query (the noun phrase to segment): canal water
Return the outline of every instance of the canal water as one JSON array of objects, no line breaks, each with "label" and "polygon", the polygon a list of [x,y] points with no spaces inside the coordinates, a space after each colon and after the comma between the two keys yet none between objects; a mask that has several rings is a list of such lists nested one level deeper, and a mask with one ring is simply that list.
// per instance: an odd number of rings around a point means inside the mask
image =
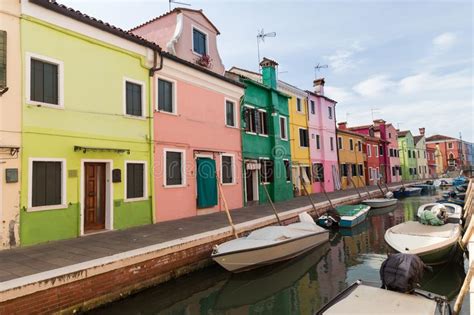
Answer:
[{"label": "canal water", "polygon": [[[432,195],[427,195],[402,199],[395,207],[371,210],[368,219],[363,223],[350,230],[340,230],[331,234],[329,242],[296,259],[241,274],[231,274],[217,265],[208,268],[141,292],[135,295],[92,311],[90,314],[168,314],[172,315],[249,314],[312,314],[349,285],[359,279],[374,282],[380,282],[379,269],[387,254],[388,248],[384,241],[384,233],[390,227],[408,220],[415,220],[418,207],[422,204],[435,201],[439,197],[440,191]],[[451,300],[455,299],[465,277],[464,265],[452,263],[425,274],[421,288],[445,296]],[[469,298],[467,295],[463,308],[463,314],[469,314]]]}]

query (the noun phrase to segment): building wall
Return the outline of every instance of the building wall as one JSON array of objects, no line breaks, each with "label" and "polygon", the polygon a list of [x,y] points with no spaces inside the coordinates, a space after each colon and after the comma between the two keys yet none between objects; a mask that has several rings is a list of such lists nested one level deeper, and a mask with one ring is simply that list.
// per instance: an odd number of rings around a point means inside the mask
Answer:
[{"label": "building wall", "polygon": [[[379,146],[379,142],[378,140],[367,138],[364,147],[364,151],[366,155],[365,172],[365,177],[367,185],[376,185],[378,181],[380,172],[381,172],[380,168],[379,151],[378,153]],[[370,154],[369,152],[370,149]]]},{"label": "building wall", "polygon": [[[347,133],[339,129],[337,131],[337,137],[342,139],[342,148],[338,148],[339,154],[339,162],[340,166],[344,164],[351,164],[362,165],[362,169],[365,162],[366,158],[363,150],[359,151],[357,145],[357,141],[361,141],[363,147],[365,144],[364,138],[362,135],[358,135],[354,133]],[[366,185],[365,179],[365,169],[364,172],[361,176],[354,176],[351,171],[351,167],[349,167],[349,176],[343,176],[343,173],[340,167],[339,174],[340,172],[341,177],[341,183],[342,189],[346,189],[352,187],[354,187],[351,179],[351,177],[357,187],[362,187]],[[350,139],[353,139],[354,143],[354,148],[352,151],[350,148]]]},{"label": "building wall", "polygon": [[429,172],[428,174],[429,178],[435,178],[437,177],[437,173],[436,154],[436,150],[437,149],[426,146],[427,156],[427,161]]},{"label": "building wall", "polygon": [[[158,78],[174,82],[177,110],[175,114],[157,111],[157,95],[155,89],[152,103],[155,110],[154,136],[155,148],[155,184],[156,204],[155,209],[157,221],[164,221],[224,210],[223,199],[219,192],[218,204],[212,208],[197,209],[196,160],[198,155],[210,157],[216,161],[216,169],[221,179],[221,154],[231,154],[234,158],[234,183],[221,186],[229,208],[238,208],[243,206],[242,175],[242,147],[240,125],[240,99],[244,92],[242,87],[224,81],[164,57],[164,68],[155,74],[153,86],[157,86]],[[185,165],[186,183],[184,187],[165,187],[164,170],[164,149],[179,149],[185,151]],[[226,100],[234,101],[237,127],[227,127],[225,119],[225,108]]]},{"label": "building wall", "polygon": [[[146,57],[142,55],[70,30],[74,28],[80,30],[83,24],[49,12],[43,16],[48,21],[68,22],[72,27],[68,29],[25,15],[21,22],[21,36],[23,68],[25,75],[23,86],[27,91],[27,55],[32,54],[51,58],[62,62],[64,70],[63,80],[64,84],[63,94],[64,108],[40,106],[27,100],[27,92],[23,96],[23,130],[24,152],[22,158],[22,177],[21,216],[21,237],[23,246],[53,240],[74,237],[83,234],[83,175],[83,163],[87,160],[93,161],[100,160],[108,163],[107,200],[106,229],[120,229],[143,224],[152,223],[151,188],[142,200],[131,202],[124,200],[125,190],[125,161],[145,161],[147,169],[151,169],[150,135],[151,119],[149,108],[149,93],[150,89]],[[65,159],[65,190],[66,202],[59,207],[44,207],[40,209],[29,208],[30,162],[31,158],[46,158]],[[124,115],[124,78],[132,79],[143,83],[144,95],[144,118],[129,118]],[[109,150],[101,151],[74,151],[75,146],[118,149],[129,150],[129,154]],[[122,175],[121,182],[111,183],[112,169],[119,169]],[[112,36],[112,40],[124,43],[120,47],[126,47],[130,43]],[[146,186],[151,187],[151,175],[146,177]],[[84,27],[85,34],[88,28]]]},{"label": "building wall", "polygon": [[418,178],[423,179],[429,178],[428,164],[425,138],[423,137],[415,145],[417,153],[417,162],[418,174]]},{"label": "building wall", "polygon": [[402,169],[402,180],[412,180],[417,178],[418,172],[410,174],[410,169],[417,168],[416,159],[410,152],[410,158],[407,151],[413,152],[415,151],[415,147],[413,142],[413,138],[410,132],[406,136],[402,137],[399,136],[398,141],[399,143],[400,161]]},{"label": "building wall", "polygon": [[[398,168],[400,168],[400,158],[398,155],[399,152],[398,139],[396,128],[392,124],[387,124],[385,130],[386,138],[385,140],[389,141],[387,148],[387,152],[389,153],[391,149],[397,151],[397,156],[389,156],[389,161],[390,171],[386,174],[389,174],[388,178],[388,182],[401,182],[401,177],[399,173]],[[396,167],[395,175],[393,175],[392,167]]]},{"label": "building wall", "polygon": [[[6,31],[7,35],[7,44],[6,85],[9,90],[0,96],[0,249],[10,248],[19,245],[20,241],[19,236],[19,220],[20,210],[19,205],[20,193],[21,171],[20,166],[22,150],[21,139],[21,59],[17,56],[20,56],[20,3],[17,1],[2,1],[0,4],[0,31]],[[6,169],[14,169],[18,170],[18,182],[6,183]],[[12,152],[11,147],[20,149],[18,154],[14,148]]]}]

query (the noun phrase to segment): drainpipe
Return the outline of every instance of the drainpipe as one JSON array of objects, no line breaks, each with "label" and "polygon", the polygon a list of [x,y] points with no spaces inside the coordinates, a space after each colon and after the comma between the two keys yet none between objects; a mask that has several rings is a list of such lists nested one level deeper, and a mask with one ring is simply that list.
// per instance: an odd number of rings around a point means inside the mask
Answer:
[{"label": "drainpipe", "polygon": [[[155,72],[160,71],[163,67],[163,56],[161,51],[154,51],[154,55],[153,66],[149,71],[150,82],[151,80],[149,91],[150,104],[149,108],[150,112],[149,127],[149,132],[150,136],[149,140],[150,158],[151,165],[149,169],[150,169],[150,188],[152,204],[152,224],[156,223],[156,204],[155,183],[154,179],[155,175],[154,146],[154,114],[153,99],[154,95],[153,91],[154,83],[154,76]],[[160,56],[160,63],[157,68],[157,57],[158,53]]]}]

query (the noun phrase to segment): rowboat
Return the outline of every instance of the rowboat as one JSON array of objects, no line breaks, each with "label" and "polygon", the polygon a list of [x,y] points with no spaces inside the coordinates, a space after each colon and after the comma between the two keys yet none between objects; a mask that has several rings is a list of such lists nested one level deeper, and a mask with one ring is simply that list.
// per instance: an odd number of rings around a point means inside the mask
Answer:
[{"label": "rowboat", "polygon": [[433,207],[440,205],[444,205],[445,211],[447,212],[448,216],[448,223],[459,223],[461,219],[463,210],[461,206],[451,203],[427,203],[429,204],[424,204],[419,207],[417,213],[418,217],[420,217],[423,212],[427,210],[433,210]]},{"label": "rowboat", "polygon": [[211,256],[213,260],[229,271],[234,272],[241,272],[277,262],[293,258],[329,240],[329,235],[328,231],[316,225],[313,219],[306,213],[299,214],[300,222],[284,226],[270,226],[258,229],[250,233],[248,236],[235,239],[215,246]]},{"label": "rowboat", "polygon": [[449,308],[446,298],[426,291],[415,289],[413,294],[403,293],[383,289],[359,280],[339,294],[315,314],[319,315],[323,314],[328,315],[357,314],[406,314],[433,315],[437,314],[442,315],[449,314]]},{"label": "rowboat", "polygon": [[399,201],[395,198],[373,198],[369,199],[366,199],[361,202],[371,207],[372,208],[379,208],[388,207],[396,204]]},{"label": "rowboat", "polygon": [[437,190],[435,189],[437,188],[433,185],[425,184],[414,184],[409,187],[412,187],[420,188],[423,190],[420,192],[425,193],[426,193]]},{"label": "rowboat", "polygon": [[340,220],[338,222],[334,220],[331,216],[327,214],[319,217],[318,224],[324,226],[330,226],[333,224],[337,224],[343,228],[350,228],[362,222],[367,218],[367,214],[371,207],[367,205],[361,204],[357,204],[355,205],[346,205],[338,206],[335,208],[337,212],[340,216]]},{"label": "rowboat", "polygon": [[458,205],[462,207],[464,206],[465,202],[464,200],[457,198],[444,198],[446,199],[442,199],[436,200],[437,203],[441,203],[445,204],[446,203],[450,203]]},{"label": "rowboat", "polygon": [[421,194],[422,188],[416,187],[401,187],[401,188],[393,192],[395,198],[406,197],[417,196]]},{"label": "rowboat", "polygon": [[451,256],[450,254],[456,251],[457,245],[457,241],[461,233],[461,228],[460,224],[448,223],[441,226],[436,226],[424,225],[415,221],[409,221],[397,225],[387,230],[384,237],[386,242],[394,251],[398,252],[418,255],[422,259],[425,264],[432,265],[436,265],[444,263],[450,260]]}]

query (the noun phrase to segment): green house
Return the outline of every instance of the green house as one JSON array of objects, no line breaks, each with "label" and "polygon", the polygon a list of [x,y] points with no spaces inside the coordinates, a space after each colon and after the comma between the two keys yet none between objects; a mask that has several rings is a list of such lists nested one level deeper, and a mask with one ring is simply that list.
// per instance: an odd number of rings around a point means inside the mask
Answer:
[{"label": "green house", "polygon": [[400,156],[400,161],[402,173],[402,180],[410,180],[418,178],[416,151],[414,140],[412,133],[408,130],[409,131],[398,131],[398,141]]},{"label": "green house", "polygon": [[226,75],[245,84],[245,93],[241,102],[243,171],[244,181],[244,200],[246,205],[268,202],[267,191],[272,201],[281,201],[293,198],[293,186],[291,182],[291,159],[289,137],[289,119],[288,102],[289,96],[277,90],[277,65],[275,61],[264,58],[260,65],[262,69],[262,83],[251,79],[246,75],[249,71],[233,67]]}]

